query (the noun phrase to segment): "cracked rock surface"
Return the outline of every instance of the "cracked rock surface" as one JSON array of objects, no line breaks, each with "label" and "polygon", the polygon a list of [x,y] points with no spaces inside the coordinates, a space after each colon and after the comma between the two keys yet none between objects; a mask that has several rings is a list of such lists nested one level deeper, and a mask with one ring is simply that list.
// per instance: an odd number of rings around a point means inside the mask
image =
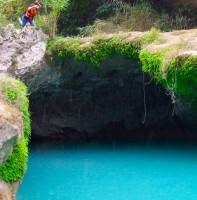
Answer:
[{"label": "cracked rock surface", "polygon": [[26,74],[30,72],[33,74],[39,67],[44,66],[45,59],[44,59],[46,48],[46,43],[43,41],[46,39],[46,35],[41,32],[43,31],[37,30],[33,27],[27,27],[20,30],[17,29],[11,24],[4,28],[0,29],[0,72],[8,73],[14,76],[23,80],[26,78]]},{"label": "cracked rock surface", "polygon": [[21,114],[16,108],[12,107],[2,99],[0,97],[0,165],[7,160],[8,156],[10,155],[13,150],[14,145],[18,140],[23,132],[23,127],[22,118]]}]

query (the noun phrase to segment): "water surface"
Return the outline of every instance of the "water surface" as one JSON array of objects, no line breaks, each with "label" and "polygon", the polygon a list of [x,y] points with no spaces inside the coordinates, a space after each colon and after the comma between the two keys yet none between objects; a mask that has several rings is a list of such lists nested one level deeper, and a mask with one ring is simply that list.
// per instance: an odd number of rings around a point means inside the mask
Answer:
[{"label": "water surface", "polygon": [[115,142],[101,143],[37,143],[30,146],[30,153],[28,165],[28,169],[26,173],[22,184],[17,195],[17,200],[197,200],[197,147],[194,145],[151,145]]}]

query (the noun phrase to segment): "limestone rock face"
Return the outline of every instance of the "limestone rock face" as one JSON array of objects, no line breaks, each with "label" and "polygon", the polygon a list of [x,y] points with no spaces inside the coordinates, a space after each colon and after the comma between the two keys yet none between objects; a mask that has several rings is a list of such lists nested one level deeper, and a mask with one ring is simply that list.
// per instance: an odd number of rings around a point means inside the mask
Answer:
[{"label": "limestone rock face", "polygon": [[[101,131],[107,127],[116,124],[120,124],[128,130],[132,131],[142,127],[149,128],[169,126],[170,122],[174,110],[176,115],[183,121],[190,116],[188,120],[191,124],[195,124],[196,114],[191,105],[191,100],[186,100],[181,97],[177,97],[174,109],[170,96],[167,96],[165,88],[152,81],[148,74],[143,75],[139,60],[129,60],[121,56],[105,60],[98,69],[87,65],[82,62],[56,60],[55,63],[46,63],[45,57],[46,45],[43,39],[47,37],[41,31],[30,28],[20,30],[16,30],[11,24],[0,31],[0,72],[5,72],[15,76],[24,82],[29,87],[31,107],[33,134],[44,136],[61,134],[67,134],[74,130],[87,133],[93,133]],[[164,33],[167,43],[158,45],[152,47],[156,50],[164,46],[181,41],[183,34],[176,34]],[[187,33],[190,42],[195,43],[194,31],[191,31],[191,35]],[[192,55],[196,55],[195,49],[192,49]],[[6,130],[14,128],[7,126]],[[145,91],[143,85],[146,84]]]},{"label": "limestone rock face", "polygon": [[22,30],[18,30],[14,28],[15,27],[11,24],[6,27],[0,30],[0,72],[6,72],[22,80],[26,78],[26,73],[31,73],[31,78],[33,78],[34,72],[36,70],[42,66],[44,66],[43,62],[45,62],[44,57],[46,49],[46,44],[43,40],[47,37],[39,30],[37,30],[33,27],[27,27]]},{"label": "limestone rock face", "polygon": [[19,187],[20,183],[21,182],[16,182],[9,184],[11,183],[7,183],[0,179],[0,200],[14,200],[16,196],[16,193]]},{"label": "limestone rock face", "polygon": [[2,180],[0,180],[0,199],[3,200],[12,200],[12,192],[9,184],[6,183]]},{"label": "limestone rock face", "polygon": [[[72,132],[83,132],[89,134],[94,134],[114,124],[120,124],[130,131],[135,130],[143,126],[150,127],[159,126],[168,122],[171,118],[172,112],[170,99],[165,93],[165,89],[154,83],[154,81],[147,85],[144,92],[143,75],[137,59],[132,61],[121,56],[117,56],[113,58],[108,59],[97,69],[82,62],[69,61],[69,62],[58,61],[51,66],[46,67],[29,86],[31,94],[30,97],[32,117],[32,124],[33,134],[44,136],[56,135],[61,134],[66,135]],[[151,79],[146,75],[144,80],[148,83]],[[145,113],[146,115],[145,124],[143,124]]]},{"label": "limestone rock face", "polygon": [[197,130],[197,104],[196,97],[194,96],[192,97],[191,95],[190,99],[179,96],[177,96],[176,101],[175,111],[177,116],[183,121],[196,132]]},{"label": "limestone rock face", "polygon": [[19,139],[21,134],[23,134],[23,126],[21,113],[16,109],[7,104],[5,101],[0,98],[0,165],[7,160],[8,157],[11,153],[13,149],[14,145],[18,139]]}]

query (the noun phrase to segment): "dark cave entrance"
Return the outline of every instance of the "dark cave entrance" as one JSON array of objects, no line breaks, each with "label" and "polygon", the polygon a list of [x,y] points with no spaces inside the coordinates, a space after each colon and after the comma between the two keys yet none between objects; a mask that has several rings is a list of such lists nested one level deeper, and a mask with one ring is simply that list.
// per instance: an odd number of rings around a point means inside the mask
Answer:
[{"label": "dark cave entrance", "polygon": [[[165,139],[187,138],[192,135],[188,133],[188,129],[173,114],[173,106],[170,96],[166,96],[166,91],[164,87],[156,83],[146,74],[142,74],[140,63],[138,59],[132,61],[122,56],[115,56],[117,57],[107,59],[97,68],[89,66],[82,62],[69,61],[71,62],[58,61],[54,67],[48,66],[43,73],[40,73],[35,81],[37,85],[37,89],[32,92],[30,96],[30,107],[32,115],[32,122],[33,138],[49,138],[67,140],[84,140],[114,138],[128,138],[140,140]],[[143,85],[147,83],[145,90]]]}]

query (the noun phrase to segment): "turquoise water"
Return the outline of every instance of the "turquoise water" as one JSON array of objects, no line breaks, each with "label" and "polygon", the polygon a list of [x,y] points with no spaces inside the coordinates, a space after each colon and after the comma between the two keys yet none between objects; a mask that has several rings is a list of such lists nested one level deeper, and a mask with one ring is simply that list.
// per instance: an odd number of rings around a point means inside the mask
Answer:
[{"label": "turquoise water", "polygon": [[115,142],[93,144],[89,143],[77,144],[43,143],[31,145],[28,167],[25,177],[17,195],[17,200],[197,200],[197,147],[187,145],[177,146],[163,145],[151,146],[140,144],[123,144]]}]

